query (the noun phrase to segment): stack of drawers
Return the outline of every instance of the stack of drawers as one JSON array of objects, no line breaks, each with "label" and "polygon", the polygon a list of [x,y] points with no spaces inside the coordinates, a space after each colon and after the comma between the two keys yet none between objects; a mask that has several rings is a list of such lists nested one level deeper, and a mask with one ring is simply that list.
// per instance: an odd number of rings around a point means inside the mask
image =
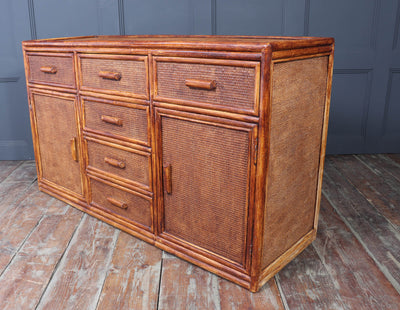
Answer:
[{"label": "stack of drawers", "polygon": [[161,248],[254,291],[258,289],[311,242],[316,235],[327,130],[333,55],[333,40],[329,38],[218,37],[200,36],[102,36],[28,41],[23,43],[32,130],[40,189],[90,214]]},{"label": "stack of drawers", "polygon": [[[90,203],[97,208],[113,214],[151,231],[152,223],[152,207],[153,203],[151,158],[150,117],[148,78],[148,67],[147,56],[117,56],[89,54],[78,54],[79,88],[83,93],[93,93],[94,96],[81,96],[83,133],[88,159],[86,168],[90,186],[89,197]],[[109,99],[98,97],[99,94],[120,96]]]}]

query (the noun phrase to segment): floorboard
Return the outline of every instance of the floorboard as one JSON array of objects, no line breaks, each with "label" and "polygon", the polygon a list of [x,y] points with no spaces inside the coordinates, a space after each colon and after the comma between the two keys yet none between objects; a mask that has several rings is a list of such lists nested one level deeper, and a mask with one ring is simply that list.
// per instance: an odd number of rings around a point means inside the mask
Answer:
[{"label": "floorboard", "polygon": [[162,251],[155,247],[129,235],[127,233],[121,232],[118,239],[113,255],[111,264],[101,295],[99,304],[97,309],[156,309],[159,289],[159,282],[161,270]]},{"label": "floorboard", "polygon": [[38,309],[95,309],[97,305],[107,272],[110,268],[110,264],[116,241],[119,231],[107,224],[87,215],[85,215],[72,239],[66,252],[62,259],[37,308]]},{"label": "floorboard", "polygon": [[21,161],[0,161],[0,182],[1,182],[5,179],[17,168],[24,162]]},{"label": "floorboard", "polygon": [[219,309],[286,309],[400,309],[400,154],[329,156],[326,161],[323,186],[323,192],[317,240],[283,269],[257,293],[251,293],[243,288],[163,251],[77,210],[58,200],[40,192],[37,187],[35,166],[33,161],[0,161],[0,309]]},{"label": "floorboard", "polygon": [[65,250],[74,231],[81,219],[83,213],[73,208],[66,205],[58,208],[58,212],[54,212],[45,215],[13,259],[12,263],[3,273],[0,278],[0,309],[31,309],[35,307],[39,301],[45,288],[50,279],[54,269]]},{"label": "floorboard", "polygon": [[344,156],[336,156],[328,158],[327,162],[335,167],[355,188],[393,224],[400,226],[400,199],[400,181],[390,174],[388,173],[384,173],[377,168],[378,159],[377,161],[371,156],[360,157],[352,155],[348,155]]},{"label": "floorboard", "polygon": [[218,289],[218,278],[217,276],[187,262],[168,254],[163,260],[162,267],[162,273],[160,286],[159,309],[163,309],[167,310],[172,309],[180,310],[185,309],[220,309],[220,301]]},{"label": "floorboard", "polygon": [[337,291],[340,295],[346,309],[377,309],[386,310],[395,309],[400,303],[400,296],[388,280],[352,233],[346,226],[326,198],[322,198],[321,205],[318,236],[313,245],[320,259],[325,266],[334,282]]},{"label": "floorboard", "polygon": [[323,185],[323,193],[339,215],[375,262],[399,293],[400,291],[400,274],[399,270],[400,246],[400,235],[397,228],[383,215],[379,212],[377,208],[366,199],[334,166],[328,159],[325,165],[325,173]]}]

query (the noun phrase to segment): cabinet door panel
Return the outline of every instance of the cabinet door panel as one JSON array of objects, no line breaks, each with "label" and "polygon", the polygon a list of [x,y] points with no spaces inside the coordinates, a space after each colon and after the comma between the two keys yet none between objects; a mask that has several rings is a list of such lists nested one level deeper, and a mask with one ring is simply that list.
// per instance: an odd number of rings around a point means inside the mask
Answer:
[{"label": "cabinet door panel", "polygon": [[75,99],[39,93],[32,93],[32,101],[34,106],[36,121],[36,131],[38,136],[37,143],[38,152],[41,170],[41,178],[45,179],[77,194],[82,194],[82,184],[78,152],[78,135],[76,118],[75,113]]},{"label": "cabinet door panel", "polygon": [[248,226],[247,221],[249,206],[249,183],[251,167],[251,141],[254,129],[250,128],[229,127],[218,124],[201,122],[189,119],[179,119],[164,114],[161,118],[163,166],[164,176],[164,210],[164,231],[170,235],[226,258],[241,265],[245,263],[246,242]]}]

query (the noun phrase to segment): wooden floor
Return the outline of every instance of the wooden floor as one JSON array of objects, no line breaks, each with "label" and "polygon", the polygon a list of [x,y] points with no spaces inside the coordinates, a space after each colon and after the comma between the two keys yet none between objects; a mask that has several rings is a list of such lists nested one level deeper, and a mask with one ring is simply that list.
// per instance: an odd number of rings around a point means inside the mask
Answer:
[{"label": "wooden floor", "polygon": [[400,309],[400,155],[361,155],[357,156],[329,156],[326,161],[318,239],[263,287],[259,293],[253,294],[242,288],[160,250],[38,191],[34,162],[0,162],[0,309],[203,309]]}]

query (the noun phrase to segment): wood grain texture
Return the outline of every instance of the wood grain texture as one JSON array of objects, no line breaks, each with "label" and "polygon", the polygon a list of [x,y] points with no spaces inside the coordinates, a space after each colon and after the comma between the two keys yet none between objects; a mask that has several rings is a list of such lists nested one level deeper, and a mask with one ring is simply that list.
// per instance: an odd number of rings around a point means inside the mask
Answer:
[{"label": "wood grain texture", "polygon": [[317,253],[313,247],[308,247],[297,257],[290,263],[276,276],[289,309],[344,309],[346,308],[341,296],[336,290],[336,284],[330,275],[328,270],[319,258]]},{"label": "wood grain texture", "polygon": [[397,229],[390,223],[388,219],[378,212],[376,208],[335,168],[331,160],[327,159],[325,166],[325,173],[323,189],[323,193],[358,240],[374,261],[396,289],[400,293],[400,275],[399,268],[400,246],[400,235]]},{"label": "wood grain texture", "polygon": [[376,165],[372,156],[366,157],[369,159],[360,160],[358,156],[351,155],[347,156],[334,156],[329,159],[337,170],[351,182],[371,204],[372,204],[400,231],[400,180],[397,179],[389,173],[382,174],[378,169],[374,168]]},{"label": "wood grain texture", "polygon": [[175,257],[168,256],[168,258],[163,259],[161,283],[160,282],[159,302],[158,309],[162,310],[177,309],[175,310],[186,309],[220,309],[220,301],[218,289],[218,278],[217,276],[202,269]]},{"label": "wood grain texture", "polygon": [[319,237],[314,241],[313,246],[317,252],[319,257],[331,276],[335,284],[336,292],[339,293],[346,307],[352,309],[396,309],[400,304],[400,296],[388,280],[349,229],[343,222],[330,203],[323,197],[321,205]]},{"label": "wood grain texture", "polygon": [[398,164],[400,164],[400,154],[386,154],[386,156],[390,158],[390,159]]},{"label": "wood grain texture", "polygon": [[0,177],[0,216],[5,212],[16,205],[24,199],[25,192],[31,187],[33,183],[37,178],[36,173],[35,166],[34,162],[30,161],[24,162],[13,162],[12,164],[8,161],[0,161],[0,174],[2,174],[2,177]]},{"label": "wood grain texture", "polygon": [[400,158],[398,162],[394,159],[396,154],[372,154],[368,155],[357,155],[357,157],[369,167],[373,172],[381,177],[384,177],[391,180],[391,182],[397,182],[392,179],[395,178],[398,182],[400,182]]},{"label": "wood grain texture", "polygon": [[162,251],[126,233],[120,232],[105,283],[102,291],[97,309],[156,309],[159,290],[159,282],[161,270],[161,265]]},{"label": "wood grain texture", "polygon": [[51,282],[47,287],[41,301],[38,305],[37,309],[94,309],[98,301],[109,266],[119,231],[106,224],[86,215],[80,224],[67,250],[59,264]]},{"label": "wood grain texture", "polygon": [[22,201],[5,211],[0,219],[0,225],[1,229],[0,234],[0,271],[4,270],[10,262],[15,254],[24,242],[26,238],[36,226],[45,212],[50,208],[58,208],[66,204],[53,198],[52,198],[46,194],[39,192],[35,186],[31,186],[26,192]]},{"label": "wood grain texture", "polygon": [[5,179],[19,166],[24,162],[21,161],[0,161],[0,182],[1,182]]},{"label": "wood grain texture", "polygon": [[[308,248],[255,294],[215,275],[181,260],[129,235],[87,216],[81,221],[82,213],[47,195],[39,192],[37,185],[24,178],[19,181],[7,178],[0,186],[12,184],[14,189],[29,187],[16,200],[8,205],[0,219],[0,309],[32,309],[39,302],[38,308],[59,309],[165,309],[382,309],[398,309],[400,295],[392,281],[399,273],[395,266],[387,263],[396,259],[398,244],[393,241],[393,232],[378,223],[389,222],[361,193],[349,180],[338,171],[328,156],[321,210],[319,232],[312,246]],[[375,163],[373,170],[385,176],[391,174],[386,165],[395,163],[391,159],[387,162],[377,161],[375,155],[357,155],[358,160]],[[30,165],[22,165],[14,176],[31,174],[22,172],[23,167],[29,171]],[[0,206],[12,198],[3,195],[6,200],[0,200]],[[392,248],[391,254],[386,248]],[[390,156],[382,155],[387,160]]]},{"label": "wood grain texture", "polygon": [[31,161],[25,161],[16,169],[12,171],[4,181],[9,182],[32,182],[37,178],[35,162]]},{"label": "wood grain texture", "polygon": [[66,205],[53,208],[43,216],[38,224],[13,259],[11,263],[5,271],[1,274],[0,281],[2,284],[0,287],[0,309],[33,309],[38,303],[43,292],[51,278],[54,269],[65,250],[71,237],[82,217],[82,212]]},{"label": "wood grain texture", "polygon": [[236,310],[247,309],[258,310],[271,309],[281,310],[285,309],[274,278],[272,279],[260,289],[257,293],[253,293],[226,280],[221,278],[218,279],[218,280],[221,310]]}]

